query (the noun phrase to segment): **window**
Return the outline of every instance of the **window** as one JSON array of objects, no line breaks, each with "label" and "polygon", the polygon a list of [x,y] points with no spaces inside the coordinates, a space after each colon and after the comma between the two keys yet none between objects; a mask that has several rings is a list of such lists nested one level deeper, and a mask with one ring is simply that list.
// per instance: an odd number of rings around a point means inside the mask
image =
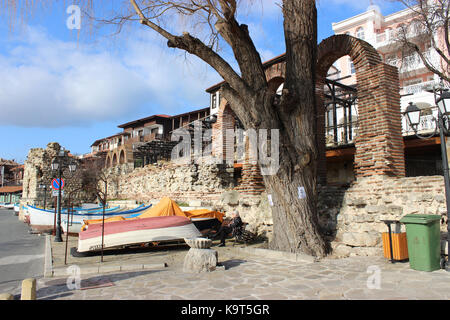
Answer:
[{"label": "window", "polygon": [[355,69],[354,64],[351,58],[349,58],[349,68],[351,72],[351,74],[354,74],[355,73]]},{"label": "window", "polygon": [[356,33],[356,37],[360,39],[364,40],[365,36],[364,33],[364,29],[361,27],[357,29]]},{"label": "window", "polygon": [[211,94],[211,108],[213,109],[217,108],[218,104],[218,102],[219,92],[215,92]]}]

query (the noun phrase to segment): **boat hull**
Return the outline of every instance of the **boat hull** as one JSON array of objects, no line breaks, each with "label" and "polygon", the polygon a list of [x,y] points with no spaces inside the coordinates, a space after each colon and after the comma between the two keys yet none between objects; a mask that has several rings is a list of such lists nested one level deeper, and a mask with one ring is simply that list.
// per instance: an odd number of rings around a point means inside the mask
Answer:
[{"label": "boat hull", "polygon": [[[137,244],[155,241],[177,240],[179,239],[200,237],[201,234],[188,218],[179,216],[164,216],[160,217],[154,217],[121,221],[109,222],[104,225],[104,248],[110,248],[120,246]],[[79,233],[78,246],[78,252],[97,251],[102,249],[102,224],[94,224],[87,227],[89,228]]]},{"label": "boat hull", "polygon": [[[28,206],[28,212],[30,224],[31,228],[37,231],[49,231],[53,229],[55,222],[55,211],[49,211],[33,207],[34,206]],[[94,219],[98,219],[102,218],[103,214],[101,213],[91,213],[83,214],[78,212],[73,214],[73,222],[81,222],[84,220]],[[116,215],[122,215],[123,213],[119,211],[115,212],[107,212],[104,216],[110,217]],[[67,217],[67,213],[61,213],[61,223],[65,217]]]},{"label": "boat hull", "polygon": [[[69,220],[69,227],[67,224],[68,218],[67,220],[67,214],[62,216],[62,221],[61,226],[64,234],[68,228],[69,234],[76,234],[80,233],[85,220],[98,219],[102,219],[103,215],[102,214],[96,215],[89,215],[88,218],[80,218],[74,215],[74,218]],[[121,216],[125,218],[130,218],[140,214],[143,211],[152,206],[150,205],[145,207],[141,206],[135,209],[131,210],[120,212],[113,216]],[[111,218],[110,214],[107,218]]]}]

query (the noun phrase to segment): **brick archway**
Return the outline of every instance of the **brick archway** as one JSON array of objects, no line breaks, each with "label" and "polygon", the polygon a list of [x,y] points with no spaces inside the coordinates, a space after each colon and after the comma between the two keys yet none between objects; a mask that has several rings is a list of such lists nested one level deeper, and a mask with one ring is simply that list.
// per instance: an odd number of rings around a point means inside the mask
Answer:
[{"label": "brick archway", "polygon": [[125,155],[124,150],[121,150],[120,153],[119,160],[119,164],[124,164],[125,162]]},{"label": "brick archway", "polygon": [[231,154],[234,154],[234,141],[228,141],[226,131],[230,129],[230,130],[235,128],[235,115],[231,108],[225,99],[221,99],[219,109],[217,115],[217,121],[213,124],[212,128],[214,132],[213,137],[213,154],[217,157],[221,157],[225,163],[227,160],[227,156],[231,156]]},{"label": "brick archway", "polygon": [[375,175],[404,176],[405,172],[403,141],[401,129],[400,97],[398,72],[397,68],[383,63],[377,51],[367,42],[348,35],[335,35],[323,40],[318,46],[318,59],[316,67],[316,103],[318,136],[317,136],[320,154],[319,167],[319,175],[326,174],[325,139],[325,114],[323,92],[326,76],[329,69],[336,60],[344,56],[349,55],[353,62],[356,72],[358,99],[359,132],[355,139],[355,177],[359,177]]},{"label": "brick archway", "polygon": [[118,163],[117,155],[118,154],[114,153],[112,159],[112,164],[111,166],[113,167],[117,165]]},{"label": "brick archway", "polygon": [[107,168],[111,167],[112,163],[111,164],[111,159],[110,155],[107,155],[105,163],[107,164],[105,165],[106,167]]}]

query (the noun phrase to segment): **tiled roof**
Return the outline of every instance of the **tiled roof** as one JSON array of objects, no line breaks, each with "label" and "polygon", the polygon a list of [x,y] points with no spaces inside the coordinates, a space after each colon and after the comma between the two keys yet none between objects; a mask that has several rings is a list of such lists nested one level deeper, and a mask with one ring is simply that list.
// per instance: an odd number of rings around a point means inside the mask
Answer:
[{"label": "tiled roof", "polygon": [[0,193],[13,193],[20,192],[24,189],[23,188],[22,186],[3,186],[5,187],[0,187]]}]

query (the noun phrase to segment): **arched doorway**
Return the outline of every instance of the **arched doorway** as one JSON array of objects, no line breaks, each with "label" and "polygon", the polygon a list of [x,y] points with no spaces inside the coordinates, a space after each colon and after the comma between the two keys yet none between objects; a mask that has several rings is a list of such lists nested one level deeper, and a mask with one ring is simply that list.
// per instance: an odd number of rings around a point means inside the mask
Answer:
[{"label": "arched doorway", "polygon": [[117,164],[117,156],[115,152],[112,159],[112,167],[116,166]]},{"label": "arched doorway", "polygon": [[125,155],[123,150],[121,150],[119,158],[119,164],[124,164],[125,162]]}]

